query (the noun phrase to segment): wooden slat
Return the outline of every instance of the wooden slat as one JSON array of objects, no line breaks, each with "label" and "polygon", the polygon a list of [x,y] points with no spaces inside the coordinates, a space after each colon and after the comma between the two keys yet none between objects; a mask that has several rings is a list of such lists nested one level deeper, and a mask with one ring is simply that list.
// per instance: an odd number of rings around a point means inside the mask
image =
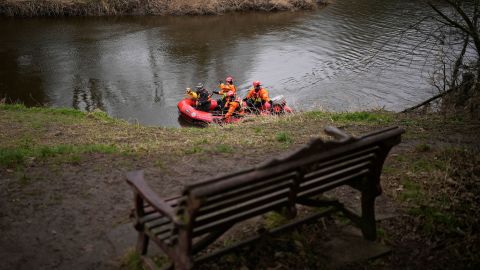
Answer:
[{"label": "wooden slat", "polygon": [[292,175],[290,175],[281,178],[271,179],[271,181],[267,181],[255,184],[250,187],[246,187],[242,188],[237,192],[228,193],[221,196],[215,196],[215,199],[211,201],[210,198],[207,198],[206,202],[204,202],[202,207],[199,210],[199,215],[204,215],[211,212],[216,211],[233,206],[252,199],[260,197],[266,194],[270,194],[280,189],[288,188],[292,186],[294,179],[293,181]]},{"label": "wooden slat", "polygon": [[208,194],[207,200],[208,204],[214,203],[220,201],[225,200],[225,198],[237,196],[239,194],[243,193],[247,193],[255,189],[259,189],[271,184],[287,180],[296,178],[296,172],[289,172],[291,173],[280,175],[268,175],[263,178],[256,179],[255,181],[249,185],[240,185],[234,186],[229,189],[216,194]]},{"label": "wooden slat", "polygon": [[271,211],[280,209],[284,206],[288,206],[288,198],[282,198],[282,199],[268,203],[252,208],[248,211],[233,215],[227,217],[221,220],[217,220],[216,222],[210,223],[203,226],[195,227],[194,229],[193,236],[198,236],[212,231],[218,228],[225,226],[225,224],[233,224],[240,221]]},{"label": "wooden slat", "polygon": [[145,226],[149,229],[151,230],[157,227],[163,226],[167,224],[172,224],[170,219],[163,217],[164,218],[157,219],[150,222],[145,223]]},{"label": "wooden slat", "polygon": [[300,192],[306,190],[310,189],[316,186],[326,184],[331,181],[340,178],[345,177],[349,175],[354,174],[360,170],[366,170],[368,173],[371,164],[368,160],[364,162],[350,167],[345,168],[341,170],[331,172],[314,178],[308,179],[301,183],[299,188]]},{"label": "wooden slat", "polygon": [[139,223],[145,223],[165,217],[163,214],[156,212],[154,212],[148,215],[143,216],[140,218],[139,219]]},{"label": "wooden slat", "polygon": [[200,226],[204,225],[208,223],[215,222],[216,220],[220,220],[235,214],[240,214],[244,212],[248,212],[252,208],[266,203],[273,202],[287,198],[290,190],[288,187],[269,194],[264,194],[263,196],[255,198],[245,202],[227,208],[221,209],[215,212],[197,216],[194,222],[195,226]]},{"label": "wooden slat", "polygon": [[163,226],[159,226],[154,228],[148,228],[151,232],[157,236],[168,233],[169,234],[171,235],[172,233],[173,228],[172,223],[168,224],[164,224]]},{"label": "wooden slat", "polygon": [[317,168],[305,174],[303,180],[302,178],[302,182],[306,182],[310,180],[308,179],[313,179],[332,172],[350,168],[351,167],[356,166],[361,163],[365,163],[365,160],[368,164],[372,164],[371,161],[376,158],[376,154],[370,153],[369,154],[354,158],[354,159],[345,160],[341,162],[334,163],[329,166],[320,166]]},{"label": "wooden slat", "polygon": [[318,185],[313,188],[304,189],[304,190],[299,192],[298,196],[299,198],[313,196],[318,195],[326,191],[334,188],[338,186],[348,184],[349,181],[356,179],[360,177],[367,176],[370,170],[366,169],[359,172],[352,174],[349,175],[339,179],[337,178],[331,178],[335,181],[331,181],[327,183],[322,183],[322,185]]},{"label": "wooden slat", "polygon": [[[142,223],[150,222],[157,219],[164,217],[164,215],[160,214],[156,209],[152,207],[149,203],[145,202],[144,205],[144,214],[143,216],[139,218],[139,222]],[[168,204],[174,209],[178,206],[180,202],[184,200],[184,198],[182,198],[176,197],[166,201],[167,205]]]},{"label": "wooden slat", "polygon": [[207,207],[202,207],[199,211],[198,215],[202,216],[207,215],[213,213],[217,213],[220,211],[225,211],[231,208],[237,209],[239,205],[241,205],[246,202],[249,202],[254,199],[259,198],[263,196],[273,194],[280,190],[289,190],[292,184],[288,182],[280,183],[272,187],[272,186],[257,190],[254,192],[241,195],[243,196],[238,196],[230,199],[213,204],[208,204]]}]

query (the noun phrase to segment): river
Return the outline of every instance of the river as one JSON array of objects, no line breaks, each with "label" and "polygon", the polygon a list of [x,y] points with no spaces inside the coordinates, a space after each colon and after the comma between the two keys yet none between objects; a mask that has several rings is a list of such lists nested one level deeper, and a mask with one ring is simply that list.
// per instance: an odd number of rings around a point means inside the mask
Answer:
[{"label": "river", "polygon": [[416,0],[336,0],[325,8],[313,11],[267,13],[259,12],[238,13],[219,16],[175,17],[133,16],[119,17],[43,18],[0,18],[0,99],[6,97],[9,102],[22,102],[29,106],[42,105],[57,107],[71,107],[87,111],[99,108],[114,117],[153,126],[179,126],[176,103],[182,98],[186,87],[192,87],[202,81],[211,92],[227,75],[232,75],[242,96],[254,80],[260,80],[271,96],[283,95],[294,109],[304,111],[318,109],[333,111],[365,110],[383,108],[387,110],[399,111],[435,94],[430,82],[432,67],[429,59],[434,54],[433,47],[423,42],[424,36],[407,28],[430,11]]}]

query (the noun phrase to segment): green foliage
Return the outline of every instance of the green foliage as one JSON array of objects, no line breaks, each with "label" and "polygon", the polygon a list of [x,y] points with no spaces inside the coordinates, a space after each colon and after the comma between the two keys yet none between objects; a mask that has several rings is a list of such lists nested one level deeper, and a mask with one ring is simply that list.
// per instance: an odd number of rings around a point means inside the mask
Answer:
[{"label": "green foliage", "polygon": [[215,146],[215,151],[221,153],[232,153],[234,152],[234,148],[232,146],[224,144],[219,144]]},{"label": "green foliage", "polygon": [[331,115],[331,119],[334,121],[351,122],[359,122],[380,123],[389,123],[393,120],[391,116],[386,114],[371,112],[350,112],[348,113],[336,113]]},{"label": "green foliage", "polygon": [[38,112],[50,114],[55,115],[64,115],[77,117],[81,117],[85,116],[85,113],[75,109],[71,108],[59,108],[37,107],[31,107],[29,108],[22,104],[0,104],[0,110],[14,111],[23,112]]},{"label": "green foliage", "polygon": [[253,128],[254,132],[258,134],[262,132],[262,128],[260,127],[255,127]]},{"label": "green foliage", "polygon": [[122,260],[122,264],[129,270],[143,270],[143,267],[141,257],[139,253],[134,249],[129,249]]},{"label": "green foliage", "polygon": [[86,114],[87,117],[90,117],[103,122],[113,123],[116,122],[122,122],[121,120],[115,119],[111,117],[105,112],[98,109],[95,110]]},{"label": "green foliage", "polygon": [[410,214],[421,217],[423,219],[422,226],[424,233],[428,234],[432,234],[440,232],[449,233],[455,232],[459,224],[456,218],[452,215],[447,212],[443,211],[436,207],[431,206],[421,205],[421,206],[409,209]]},{"label": "green foliage", "polygon": [[389,123],[393,121],[392,114],[385,112],[349,112],[337,113],[316,111],[313,111],[304,113],[308,119],[317,120],[330,120],[336,122],[346,122],[367,123]]},{"label": "green foliage", "polygon": [[190,148],[184,150],[185,155],[186,154],[190,154],[201,153],[205,150],[202,147],[195,145]]},{"label": "green foliage", "polygon": [[287,143],[288,144],[292,142],[293,140],[289,134],[285,132],[280,132],[276,134],[276,140],[283,143]]},{"label": "green foliage", "polygon": [[431,150],[431,146],[429,144],[423,143],[421,144],[419,144],[415,146],[415,148],[417,152],[429,152]]},{"label": "green foliage", "polygon": [[27,149],[19,148],[21,149],[16,149],[0,148],[0,165],[6,166],[10,166],[18,164],[23,164],[27,155],[31,152]]},{"label": "green foliage", "polygon": [[416,173],[421,172],[431,172],[437,170],[444,170],[446,165],[444,161],[435,156],[435,157],[431,158],[433,157],[418,158],[412,161],[411,167],[412,171]]},{"label": "green foliage", "polygon": [[404,189],[399,198],[406,201],[410,201],[419,202],[423,200],[424,194],[421,185],[411,180],[407,179],[402,182]]},{"label": "green foliage", "polygon": [[[89,153],[116,153],[120,151],[116,146],[112,145],[95,144],[89,145],[65,145],[47,146],[35,147],[32,143],[26,142],[15,148],[0,148],[0,165],[10,167],[24,164],[27,157],[38,158],[47,158],[61,155]],[[67,159],[66,162],[79,160],[79,157],[72,160]]]}]

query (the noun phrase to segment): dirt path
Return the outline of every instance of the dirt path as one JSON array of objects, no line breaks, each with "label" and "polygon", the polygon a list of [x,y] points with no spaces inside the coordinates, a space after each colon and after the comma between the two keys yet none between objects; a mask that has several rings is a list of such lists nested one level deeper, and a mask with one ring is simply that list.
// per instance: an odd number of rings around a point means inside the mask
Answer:
[{"label": "dirt path", "polygon": [[[251,166],[263,160],[263,156],[254,151],[244,151],[233,155],[218,154],[206,159],[201,155],[191,155],[178,160],[169,160],[162,156],[150,156],[143,158],[132,158],[101,154],[89,155],[86,162],[77,165],[61,164],[54,164],[47,162],[29,164],[20,175],[12,170],[2,170],[0,174],[1,184],[0,203],[2,207],[0,211],[2,235],[0,239],[0,258],[2,258],[2,269],[117,269],[120,264],[120,257],[126,253],[125,247],[117,247],[118,243],[132,247],[134,243],[112,239],[116,232],[112,233],[117,228],[122,231],[128,221],[129,212],[132,207],[132,193],[124,178],[127,171],[138,169],[143,169],[150,184],[164,198],[180,192],[183,182],[207,178],[232,170]],[[125,239],[133,241],[134,232],[129,223],[128,230],[132,234]],[[162,159],[161,168],[154,164]]]}]

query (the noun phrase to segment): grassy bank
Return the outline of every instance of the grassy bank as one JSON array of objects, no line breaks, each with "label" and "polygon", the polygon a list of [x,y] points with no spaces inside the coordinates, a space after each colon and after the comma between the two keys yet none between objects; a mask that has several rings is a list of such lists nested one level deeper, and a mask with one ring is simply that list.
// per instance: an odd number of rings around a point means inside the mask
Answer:
[{"label": "grassy bank", "polygon": [[[97,152],[115,152],[125,154],[146,154],[161,151],[168,152],[175,156],[181,156],[187,154],[220,152],[229,153],[241,148],[264,147],[273,150],[280,150],[285,149],[296,143],[305,143],[314,134],[320,134],[322,128],[317,124],[311,126],[310,122],[323,123],[346,123],[353,121],[358,123],[387,125],[393,122],[393,114],[386,112],[372,113],[368,112],[336,114],[319,112],[312,112],[280,118],[275,117],[253,118],[249,119],[240,125],[231,125],[226,127],[214,126],[205,129],[191,128],[161,128],[133,125],[121,120],[112,119],[102,112],[85,113],[72,109],[27,108],[22,105],[0,105],[0,110],[2,114],[1,125],[15,127],[1,132],[0,137],[2,144],[0,148],[0,165],[13,166],[21,164],[30,157],[38,158],[61,154]],[[241,132],[244,136],[235,136]],[[302,130],[297,128],[303,126]]]},{"label": "grassy bank", "polygon": [[266,11],[292,10],[303,9],[312,9],[316,7],[320,4],[323,5],[323,1],[313,0],[201,0],[176,0],[172,1],[166,0],[149,0],[145,1],[137,0],[0,0],[0,15],[29,17],[34,16],[90,16],[113,15],[190,15],[219,14],[234,11],[259,10]]},{"label": "grassy bank", "polygon": [[[378,221],[379,241],[391,247],[393,251],[389,256],[344,267],[348,269],[406,269],[476,269],[480,264],[480,244],[478,202],[480,198],[479,138],[480,122],[455,118],[442,117],[434,114],[399,114],[383,111],[346,113],[306,112],[283,117],[265,117],[253,118],[241,124],[203,128],[171,128],[145,127],[110,118],[103,112],[85,113],[70,109],[26,108],[20,105],[0,105],[0,126],[5,127],[0,132],[0,205],[1,229],[7,239],[17,239],[3,244],[7,250],[16,248],[29,255],[28,260],[21,260],[14,256],[4,256],[6,268],[18,265],[46,268],[60,260],[74,262],[78,267],[103,266],[99,261],[111,261],[114,256],[108,250],[109,242],[101,253],[92,251],[92,257],[79,260],[68,254],[77,254],[76,250],[89,250],[89,246],[102,246],[102,239],[112,231],[115,224],[126,223],[131,204],[130,191],[124,180],[125,172],[135,169],[144,169],[150,183],[161,196],[168,196],[180,190],[183,182],[201,179],[251,166],[308,142],[312,137],[325,136],[322,131],[326,125],[335,125],[357,136],[386,126],[399,125],[406,129],[402,143],[393,150],[386,162],[382,174],[383,197],[377,211],[387,211],[389,217]],[[327,233],[330,228],[342,227],[345,221],[341,216],[297,229],[293,234],[270,239],[202,266],[203,269],[324,269],[329,259],[322,256]],[[125,254],[123,267],[135,269],[138,265],[138,256],[130,252]],[[277,216],[265,216],[259,227],[282,222]],[[234,239],[226,237],[219,245],[232,243]],[[347,203],[354,198],[348,192],[343,198]],[[35,255],[42,249],[49,256]],[[50,220],[55,217],[44,226],[42,220]]]}]

